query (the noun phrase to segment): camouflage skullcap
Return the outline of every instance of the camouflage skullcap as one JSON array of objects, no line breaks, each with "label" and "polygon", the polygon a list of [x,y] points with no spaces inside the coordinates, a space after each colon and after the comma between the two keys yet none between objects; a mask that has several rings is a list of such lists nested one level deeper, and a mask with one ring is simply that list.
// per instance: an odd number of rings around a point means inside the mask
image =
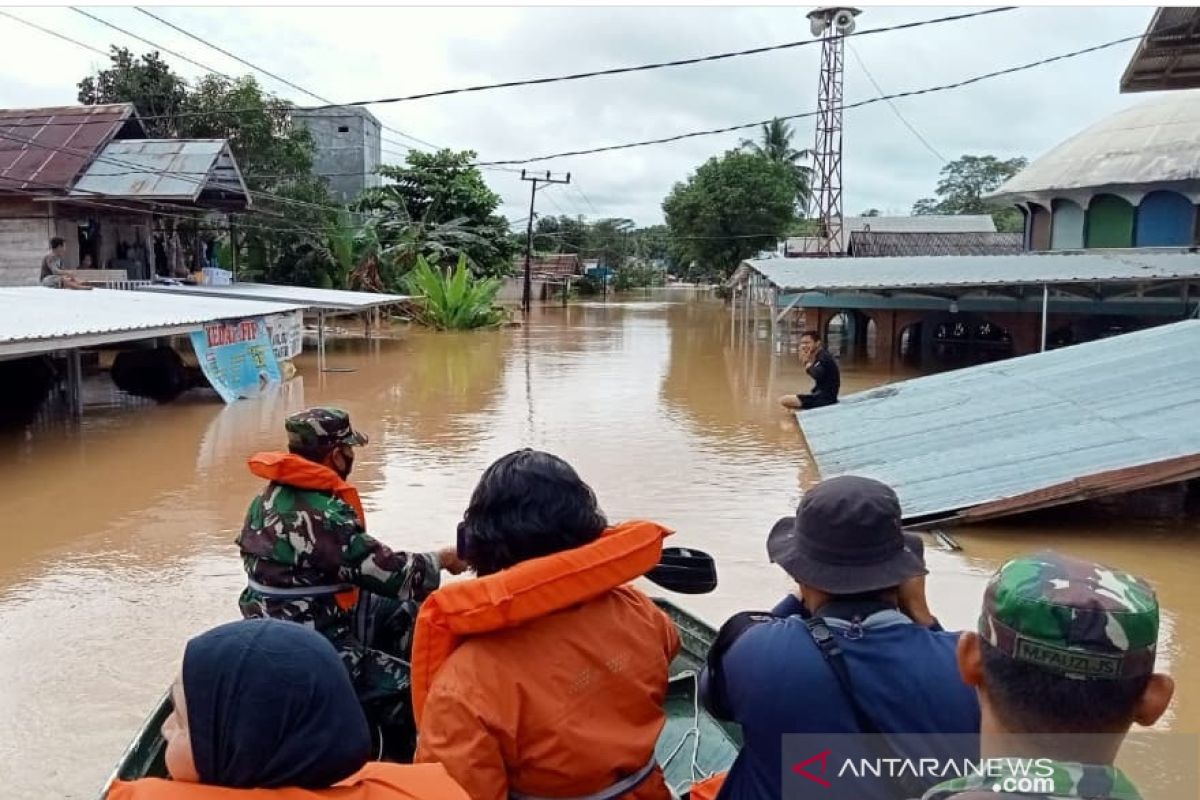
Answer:
[{"label": "camouflage skullcap", "polygon": [[980,636],[1008,657],[1075,679],[1116,679],[1148,675],[1153,671],[1160,613],[1155,592],[1146,582],[1134,575],[1091,562],[1048,551],[1007,561],[991,579],[985,593],[979,627]]},{"label": "camouflage skullcap", "polygon": [[285,422],[290,447],[304,449],[325,449],[341,444],[355,446],[366,445],[369,438],[351,427],[348,413],[341,409],[330,407],[315,407],[290,415]]}]

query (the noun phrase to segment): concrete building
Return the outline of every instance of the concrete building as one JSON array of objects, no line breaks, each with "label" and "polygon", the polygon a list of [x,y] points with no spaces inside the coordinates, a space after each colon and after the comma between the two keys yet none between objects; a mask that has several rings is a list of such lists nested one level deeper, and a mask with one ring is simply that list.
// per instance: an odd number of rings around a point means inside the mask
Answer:
[{"label": "concrete building", "polygon": [[363,107],[340,107],[336,108],[310,110],[298,109],[293,112],[293,120],[310,132],[314,147],[314,173],[327,179],[332,193],[342,201],[354,200],[366,189],[381,186],[382,180],[376,172],[381,163],[381,125],[378,119]]}]

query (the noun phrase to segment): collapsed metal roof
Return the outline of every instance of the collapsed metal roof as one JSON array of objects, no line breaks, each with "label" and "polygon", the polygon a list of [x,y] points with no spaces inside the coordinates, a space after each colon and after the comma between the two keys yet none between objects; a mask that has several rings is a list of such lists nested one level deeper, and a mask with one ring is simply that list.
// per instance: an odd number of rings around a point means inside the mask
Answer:
[{"label": "collapsed metal roof", "polygon": [[102,147],[120,133],[133,136],[145,134],[131,103],[105,105],[58,107],[28,109],[0,109],[0,190],[63,191],[70,189],[76,178]]},{"label": "collapsed metal roof", "polygon": [[1159,7],[1155,13],[1145,35],[1141,40],[1120,81],[1120,89],[1123,93],[1194,88],[1200,87],[1200,7]]},{"label": "collapsed metal roof", "polygon": [[981,520],[1200,476],[1200,358],[1200,321],[1191,320],[1052,351],[906,381],[846,397],[835,406],[799,413],[798,420],[822,477],[852,474],[876,478],[892,486],[899,496],[906,521],[914,525]]},{"label": "collapsed metal roof", "polygon": [[106,145],[80,178],[70,193],[70,197],[107,197],[140,200],[161,200],[196,203],[207,192],[244,207],[250,205],[250,197],[227,141],[219,139],[200,140],[138,139],[111,142]]},{"label": "collapsed metal roof", "polygon": [[155,293],[98,289],[90,291],[51,289],[40,287],[0,287],[0,358],[11,358],[48,352],[188,333],[209,322],[269,315],[303,309],[302,305],[248,300],[169,296]]},{"label": "collapsed metal roof", "polygon": [[1200,201],[1200,91],[1181,91],[1171,93],[1120,111],[1096,123],[1052,149],[1003,184],[989,199],[1010,202],[1035,202],[1047,207],[1056,198],[1070,199],[1086,207],[1092,195],[1104,191],[1113,192],[1136,206],[1146,193],[1159,189],[1171,189],[1184,194],[1195,202]]},{"label": "collapsed metal roof", "polygon": [[142,287],[142,291],[179,295],[294,303],[308,308],[338,311],[353,311],[404,302],[411,298],[401,295],[253,283],[239,282],[231,285],[161,285]]},{"label": "collapsed metal roof", "polygon": [[745,261],[730,281],[743,281],[751,269],[782,291],[869,291],[943,287],[1007,287],[1021,285],[1060,285],[1076,283],[1138,283],[1169,280],[1200,279],[1200,254],[1190,251],[1113,250],[1107,251],[1028,253],[1017,255],[838,258],[832,259],[769,259]]}]

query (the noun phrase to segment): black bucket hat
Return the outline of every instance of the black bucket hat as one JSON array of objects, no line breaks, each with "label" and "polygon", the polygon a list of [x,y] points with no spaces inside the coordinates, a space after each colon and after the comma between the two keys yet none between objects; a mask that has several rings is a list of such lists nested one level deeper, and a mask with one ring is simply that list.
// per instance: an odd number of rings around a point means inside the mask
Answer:
[{"label": "black bucket hat", "polygon": [[899,500],[891,488],[876,480],[855,476],[840,476],[822,482],[805,494],[794,516],[782,518],[771,528],[767,544],[769,559],[778,564],[798,583],[835,595],[859,594],[898,586],[911,578],[927,574],[923,558],[923,543],[918,535],[903,533]]}]

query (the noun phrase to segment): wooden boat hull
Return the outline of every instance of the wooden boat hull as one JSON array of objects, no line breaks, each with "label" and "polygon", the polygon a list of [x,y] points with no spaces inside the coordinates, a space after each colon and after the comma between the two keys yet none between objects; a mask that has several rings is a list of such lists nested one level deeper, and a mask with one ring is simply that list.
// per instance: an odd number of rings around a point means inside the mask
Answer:
[{"label": "wooden boat hull", "polygon": [[[657,599],[657,604],[674,620],[681,637],[681,650],[671,666],[671,676],[665,706],[667,721],[656,748],[656,756],[663,767],[668,784],[681,794],[696,780],[729,769],[741,745],[741,737],[736,725],[720,722],[706,713],[699,703],[698,694],[699,673],[716,634],[710,626],[668,601]],[[169,694],[164,694],[123,755],[100,796],[104,797],[113,779],[132,780],[144,777],[167,777],[164,759],[165,743],[161,734],[162,725],[173,710]]]}]

